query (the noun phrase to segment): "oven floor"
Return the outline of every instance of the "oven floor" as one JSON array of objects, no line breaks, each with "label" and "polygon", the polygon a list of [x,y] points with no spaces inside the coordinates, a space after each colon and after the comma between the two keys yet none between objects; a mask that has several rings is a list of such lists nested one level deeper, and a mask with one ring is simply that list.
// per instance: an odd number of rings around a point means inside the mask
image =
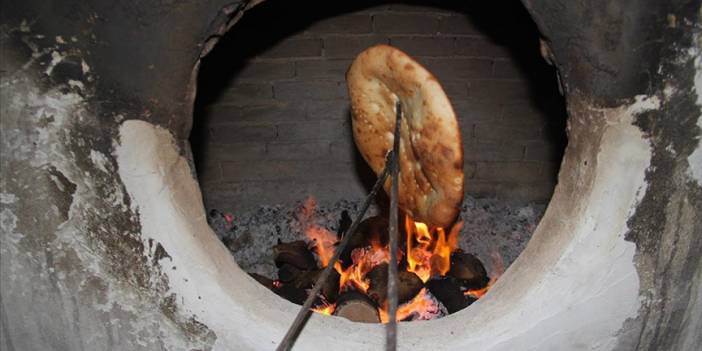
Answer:
[{"label": "oven floor", "polygon": [[[464,251],[475,255],[482,261],[490,275],[499,274],[513,262],[525,247],[543,214],[546,207],[545,203],[508,202],[490,198],[478,199],[466,195],[462,206],[461,217],[464,223],[459,239],[460,248]],[[209,209],[209,222],[214,231],[230,250],[238,263],[245,271],[275,278],[277,270],[273,262],[272,247],[280,240],[284,242],[306,239],[302,226],[296,215],[304,202],[291,205],[263,205],[254,211],[231,214],[231,225],[224,217],[227,212],[216,209]],[[362,201],[341,200],[333,204],[321,204],[315,207],[315,223],[334,232],[338,227],[342,212],[347,210],[352,219],[360,206]],[[378,214],[378,208],[370,207],[367,216]]]}]

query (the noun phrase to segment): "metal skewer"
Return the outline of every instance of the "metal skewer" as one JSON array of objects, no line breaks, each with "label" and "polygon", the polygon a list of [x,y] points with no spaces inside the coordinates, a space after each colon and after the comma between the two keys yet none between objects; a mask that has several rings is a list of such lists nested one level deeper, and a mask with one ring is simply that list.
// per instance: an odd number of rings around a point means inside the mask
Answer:
[{"label": "metal skewer", "polygon": [[[389,320],[386,326],[386,351],[395,351],[397,347],[397,325],[396,318],[398,302],[398,289],[397,285],[398,267],[397,259],[398,245],[398,208],[399,186],[399,157],[392,157],[390,166],[389,166],[392,182],[390,196],[389,231],[389,249],[390,261],[388,265],[388,308]],[[392,154],[399,156],[401,114],[402,114],[400,101],[396,101],[396,118]]]},{"label": "metal skewer", "polygon": [[291,349],[298,337],[300,332],[304,327],[311,313],[310,309],[325,282],[328,278],[337,260],[349,242],[351,238],[356,232],[357,228],[364,216],[371,202],[375,197],[385,182],[390,172],[390,164],[393,164],[396,153],[389,152],[386,158],[386,165],[383,171],[379,176],[371,191],[365,200],[359,213],[336,248],[334,254],[316,281],[312,290],[309,294],[293,323],[276,349],[278,351],[287,351]]}]

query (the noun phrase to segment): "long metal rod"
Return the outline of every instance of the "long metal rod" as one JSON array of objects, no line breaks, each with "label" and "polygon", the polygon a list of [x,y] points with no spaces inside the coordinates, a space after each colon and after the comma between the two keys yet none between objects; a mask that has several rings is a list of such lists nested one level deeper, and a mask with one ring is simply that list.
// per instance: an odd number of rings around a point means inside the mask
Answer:
[{"label": "long metal rod", "polygon": [[328,278],[337,260],[349,242],[351,237],[356,233],[357,228],[364,216],[371,203],[386,180],[390,172],[390,165],[396,157],[391,151],[386,158],[386,165],[383,171],[379,176],[371,191],[365,200],[359,213],[349,228],[337,247],[334,254],[318,278],[293,323],[276,349],[278,351],[287,351],[291,349],[305,325],[311,312],[310,308],[316,299],[324,283]]},{"label": "long metal rod", "polygon": [[[390,171],[392,180],[390,198],[389,229],[389,241],[390,261],[388,267],[388,308],[389,320],[386,326],[386,351],[395,351],[397,347],[397,325],[396,318],[398,303],[398,288],[397,284],[398,268],[397,258],[398,248],[398,208],[399,186],[399,157],[393,157],[391,160]],[[392,153],[399,156],[401,114],[402,114],[400,101],[396,101],[396,118]]]}]

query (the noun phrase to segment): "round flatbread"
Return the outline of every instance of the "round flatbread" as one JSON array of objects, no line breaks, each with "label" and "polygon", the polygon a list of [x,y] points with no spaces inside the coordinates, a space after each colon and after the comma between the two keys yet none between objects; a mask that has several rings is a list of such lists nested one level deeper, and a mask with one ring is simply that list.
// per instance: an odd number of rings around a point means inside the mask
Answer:
[{"label": "round flatbread", "polygon": [[[460,132],[454,111],[446,95],[437,80],[432,74],[402,51],[387,45],[376,45],[360,53],[351,65],[346,76],[351,102],[354,140],[361,154],[375,173],[379,174],[384,170],[386,153],[392,148],[396,115],[395,104],[399,98],[403,114],[401,119],[399,206],[415,220],[432,226],[449,227],[458,215],[464,192],[463,158]],[[389,179],[384,188],[389,193],[390,183]]]}]

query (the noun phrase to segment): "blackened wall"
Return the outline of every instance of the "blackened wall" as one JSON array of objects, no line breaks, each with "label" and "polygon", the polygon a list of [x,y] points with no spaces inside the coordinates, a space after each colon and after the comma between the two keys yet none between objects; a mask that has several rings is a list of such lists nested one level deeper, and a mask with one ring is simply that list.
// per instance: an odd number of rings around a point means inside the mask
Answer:
[{"label": "blackened wall", "polygon": [[380,4],[366,1],[316,2],[303,6],[284,1],[270,0],[246,14],[203,63],[192,140],[201,184],[207,207],[237,211],[263,204],[286,203],[312,195],[323,201],[362,197],[373,177],[355,150],[351,136],[348,102],[344,74],[355,55],[370,45],[384,43],[399,47],[422,63],[439,78],[456,109],[463,138],[467,192],[472,195],[534,200],[547,200],[553,189],[564,142],[565,112],[554,72],[539,56],[537,30],[518,1],[498,5],[455,5],[451,0],[437,4]]}]

